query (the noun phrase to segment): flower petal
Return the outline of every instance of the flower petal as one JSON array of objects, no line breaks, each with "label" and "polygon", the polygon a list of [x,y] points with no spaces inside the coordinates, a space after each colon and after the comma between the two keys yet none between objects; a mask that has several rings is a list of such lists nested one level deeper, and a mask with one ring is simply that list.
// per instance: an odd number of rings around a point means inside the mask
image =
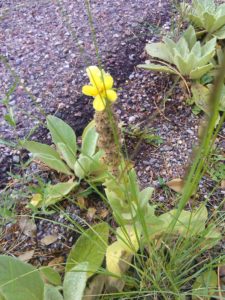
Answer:
[{"label": "flower petal", "polygon": [[101,70],[96,66],[89,66],[86,70],[87,74],[92,85],[98,89],[100,92],[103,87],[103,83],[101,77]]},{"label": "flower petal", "polygon": [[96,87],[88,85],[86,85],[82,87],[82,93],[88,96],[93,96],[93,97],[97,95],[98,93],[98,89],[97,91]]},{"label": "flower petal", "polygon": [[111,75],[106,73],[106,74],[103,75],[104,86],[106,90],[111,89],[113,86],[113,79]]},{"label": "flower petal", "polygon": [[111,101],[111,102],[115,102],[117,98],[117,94],[114,90],[110,89],[106,91],[107,95],[107,99]]},{"label": "flower petal", "polygon": [[93,102],[93,106],[96,111],[103,111],[105,108],[106,104],[106,100],[105,98],[100,96],[101,95],[97,95],[94,100]]}]

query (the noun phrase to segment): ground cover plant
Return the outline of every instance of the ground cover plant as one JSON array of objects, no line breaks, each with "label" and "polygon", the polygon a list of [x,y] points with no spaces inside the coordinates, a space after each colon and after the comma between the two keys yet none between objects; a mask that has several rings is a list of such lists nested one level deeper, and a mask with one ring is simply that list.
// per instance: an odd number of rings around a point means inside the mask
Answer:
[{"label": "ground cover plant", "polygon": [[[88,66],[86,70],[87,76],[82,89],[83,94],[93,98],[94,117],[84,130],[79,140],[71,127],[58,117],[47,115],[47,126],[54,144],[50,146],[26,138],[18,143],[19,147],[31,152],[30,157],[47,172],[54,170],[53,182],[39,182],[27,205],[30,215],[23,226],[23,230],[32,230],[32,217],[37,220],[43,220],[55,211],[63,216],[64,222],[52,221],[54,227],[58,225],[79,235],[61,264],[56,261],[50,265],[31,265],[8,255],[0,255],[0,298],[5,299],[63,299],[68,300],[77,299],[223,299],[225,291],[223,279],[224,265],[223,243],[224,237],[224,197],[219,199],[217,207],[211,207],[210,194],[203,198],[198,198],[199,187],[205,174],[210,175],[216,184],[222,185],[224,180],[224,170],[217,162],[223,161],[223,153],[215,156],[215,144],[223,126],[225,115],[223,108],[223,95],[225,71],[225,54],[217,67],[211,60],[215,53],[215,38],[202,46],[197,42],[194,28],[190,26],[184,34],[190,36],[198,49],[205,49],[203,62],[193,72],[199,75],[193,77],[190,70],[180,76],[187,85],[187,75],[196,81],[190,90],[195,98],[200,98],[200,91],[197,97],[194,88],[198,84],[203,84],[204,76],[214,69],[218,70],[213,75],[212,85],[204,88],[209,89],[206,99],[207,109],[202,109],[208,115],[201,127],[198,144],[183,178],[172,180],[168,186],[178,192],[174,197],[174,202],[167,206],[156,201],[158,191],[152,186],[141,185],[134,163],[129,157],[123,130],[120,125],[116,105],[120,100],[119,91],[113,88],[114,78],[103,69],[101,59],[98,55],[98,48],[89,1],[85,1],[99,64]],[[87,194],[98,199],[106,209],[109,216],[108,221],[103,221],[100,215],[96,217],[94,224],[83,219],[83,226],[66,209],[70,202],[85,203],[82,196]],[[6,120],[14,127],[12,112],[8,112]],[[49,236],[42,242],[49,246],[54,236]],[[183,58],[180,53],[176,56],[177,51],[173,50],[170,55]],[[178,43],[188,45],[182,36]],[[135,150],[138,151],[142,138],[142,134]],[[167,202],[172,202],[172,196],[168,194]],[[19,217],[28,217],[22,211]],[[205,72],[198,72],[202,65]],[[161,56],[168,52],[160,50]],[[178,59],[183,68],[185,64]],[[88,77],[90,84],[86,85]],[[167,43],[174,43],[167,39]],[[27,166],[32,162],[28,160]]]}]

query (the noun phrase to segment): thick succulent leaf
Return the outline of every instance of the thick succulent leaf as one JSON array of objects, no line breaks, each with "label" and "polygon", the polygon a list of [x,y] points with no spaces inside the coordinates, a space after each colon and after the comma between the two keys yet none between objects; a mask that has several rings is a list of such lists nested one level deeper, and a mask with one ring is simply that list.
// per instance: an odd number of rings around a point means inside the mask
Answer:
[{"label": "thick succulent leaf", "polygon": [[225,26],[222,27],[217,31],[212,34],[218,39],[225,39]]},{"label": "thick succulent leaf", "polygon": [[194,53],[190,53],[188,57],[187,56],[186,65],[186,74],[188,74],[189,76],[190,73],[196,65],[198,60],[198,57],[196,60],[196,55]]},{"label": "thick succulent leaf", "polygon": [[177,74],[177,72],[173,71],[175,70],[169,67],[165,66],[164,66],[157,64],[149,63],[151,64],[141,64],[137,66],[140,68],[142,68],[148,70],[161,72],[173,74]]},{"label": "thick succulent leaf", "polygon": [[202,55],[205,55],[211,53],[213,58],[214,55],[215,53],[216,48],[215,50],[216,44],[216,38],[213,38],[207,42],[203,47],[202,45],[202,49],[201,51]]},{"label": "thick succulent leaf", "polygon": [[106,262],[107,270],[112,273],[118,276],[120,276],[126,272],[129,269],[131,260],[132,260],[133,254],[130,254],[132,253],[126,251],[126,247],[125,249],[122,244],[117,241],[108,246],[107,248],[106,255]]},{"label": "thick succulent leaf", "polygon": [[107,246],[108,244],[109,228],[108,224],[104,223],[100,223],[95,225],[82,233],[82,234],[77,240],[70,252],[66,264],[66,272],[70,271],[72,268],[80,263],[84,262],[88,262],[88,277],[94,274],[98,270],[102,263],[105,255]]},{"label": "thick succulent leaf", "polygon": [[23,143],[23,147],[32,153],[34,157],[35,158],[39,159],[41,161],[49,167],[57,171],[68,175],[72,175],[71,171],[61,159],[58,153],[53,149],[50,146],[36,142],[32,141],[25,141],[27,142]]},{"label": "thick succulent leaf", "polygon": [[206,11],[203,15],[203,21],[205,29],[209,32],[211,32],[211,31],[216,20],[213,14],[211,14],[207,12]]},{"label": "thick succulent leaf", "polygon": [[18,259],[4,255],[0,255],[0,294],[4,300],[44,300],[44,283],[41,278],[39,271],[29,264],[23,262]]},{"label": "thick succulent leaf", "polygon": [[176,45],[176,48],[175,48],[179,55],[185,57],[188,55],[189,51],[189,47],[187,42],[183,36],[179,39],[179,40]]},{"label": "thick succulent leaf", "polygon": [[216,7],[215,4],[214,0],[197,0],[201,6],[202,6],[204,10],[210,11],[214,11]]},{"label": "thick succulent leaf", "polygon": [[89,266],[88,262],[82,262],[80,263],[79,263],[68,272],[65,275],[64,281],[63,284],[63,288],[64,300],[82,300],[88,277],[88,273],[87,272],[89,268]]},{"label": "thick succulent leaf", "polygon": [[165,37],[164,36],[163,41],[168,49],[170,53],[170,56],[173,63],[173,56],[174,52],[173,51],[175,47],[176,49],[176,43],[171,39],[167,37]]},{"label": "thick succulent leaf", "polygon": [[76,158],[74,154],[74,153],[71,152],[70,148],[68,148],[68,146],[62,143],[57,143],[57,146],[58,150],[60,153],[63,159],[72,170],[73,170],[75,162],[76,162]]},{"label": "thick succulent leaf", "polygon": [[191,50],[191,54],[192,52],[198,60],[201,55],[201,51],[202,51],[200,42],[198,40],[194,45]]},{"label": "thick succulent leaf", "polygon": [[223,26],[225,25],[225,11],[224,14],[217,18],[216,22],[215,22],[213,27],[212,25],[211,32],[214,32],[218,30]]},{"label": "thick succulent leaf", "polygon": [[188,44],[189,50],[191,50],[197,41],[196,36],[196,34],[193,26],[190,25],[187,29],[183,34],[184,39],[185,39]]},{"label": "thick succulent leaf", "polygon": [[48,185],[45,190],[44,193],[44,203],[42,203],[46,206],[52,205],[60,201],[67,195],[76,187],[80,185],[79,184],[78,182],[62,182],[64,183],[60,183],[53,185]]},{"label": "thick succulent leaf", "polygon": [[148,54],[153,57],[156,58],[163,60],[167,62],[172,63],[171,58],[171,54],[169,48],[163,43],[150,43],[152,44],[147,44],[145,48]]},{"label": "thick succulent leaf", "polygon": [[51,134],[54,144],[57,145],[58,143],[62,143],[66,145],[68,149],[75,158],[76,156],[77,146],[76,141],[76,137],[75,133],[71,127],[63,121],[60,119],[54,116],[49,115],[48,117],[47,115],[47,126]]},{"label": "thick succulent leaf", "polygon": [[206,271],[196,278],[196,279],[193,285],[192,292],[192,298],[193,300],[204,299],[210,299],[218,289],[218,278],[216,272],[212,270],[208,271]]},{"label": "thick succulent leaf", "polygon": [[208,64],[204,66],[195,68],[194,70],[190,72],[190,78],[193,79],[199,79],[205,74],[213,68],[213,64],[211,63]]},{"label": "thick succulent leaf", "polygon": [[44,289],[44,300],[63,300],[63,297],[59,291],[57,287],[52,286],[48,284],[45,284]]},{"label": "thick succulent leaf", "polygon": [[204,28],[204,25],[201,18],[195,15],[191,14],[188,15],[190,16],[188,16],[191,23],[196,27],[200,29]]},{"label": "thick succulent leaf", "polygon": [[211,52],[203,56],[197,60],[195,66],[202,67],[208,63],[214,55],[215,52],[213,52],[215,51]]},{"label": "thick succulent leaf", "polygon": [[177,49],[175,49],[175,51],[174,62],[177,68],[182,75],[187,75],[189,74],[188,70],[188,66],[186,61],[184,60],[183,56],[180,55],[177,51]]}]

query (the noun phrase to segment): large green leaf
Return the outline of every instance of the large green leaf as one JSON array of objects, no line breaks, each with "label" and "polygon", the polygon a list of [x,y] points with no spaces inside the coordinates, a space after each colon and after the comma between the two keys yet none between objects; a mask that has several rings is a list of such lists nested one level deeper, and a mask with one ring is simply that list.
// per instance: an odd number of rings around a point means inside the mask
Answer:
[{"label": "large green leaf", "polygon": [[171,56],[167,46],[163,43],[149,43],[151,44],[147,44],[145,48],[148,54],[152,56],[153,57],[158,57],[156,58],[161,59],[167,62],[172,63]]},{"label": "large green leaf", "polygon": [[78,239],[69,254],[66,264],[66,272],[70,271],[73,267],[83,262],[88,262],[88,276],[90,276],[98,270],[102,263],[104,258],[108,242],[109,228],[108,224],[104,223],[100,223],[90,228],[84,232]]},{"label": "large green leaf", "polygon": [[[191,236],[199,234],[205,229],[206,221],[207,221],[208,213],[206,207],[202,204],[197,210],[192,212],[183,210],[180,215],[176,222],[176,224],[173,230],[180,233],[180,234],[185,235],[187,234]],[[175,219],[177,214],[177,210],[175,209],[170,211],[159,216],[159,218],[164,224],[158,229],[164,232],[170,232],[170,223]]]},{"label": "large green leaf", "polygon": [[8,300],[44,300],[44,284],[40,276],[39,271],[29,264],[23,262],[15,258],[3,255],[0,258],[0,295],[2,295],[3,299]]},{"label": "large green leaf", "polygon": [[71,151],[71,155],[76,156],[77,146],[76,141],[76,137],[75,133],[71,127],[63,121],[60,119],[54,116],[49,115],[48,117],[47,115],[47,126],[51,134],[53,142],[54,142],[56,146],[58,143],[62,143],[66,145],[69,150]]},{"label": "large green leaf", "polygon": [[169,67],[160,65],[158,64],[148,63],[150,64],[141,64],[136,67],[142,68],[148,70],[162,72],[173,74],[178,74],[178,72],[177,72],[173,69]]},{"label": "large green leaf", "polygon": [[62,143],[58,143],[57,146],[58,150],[62,156],[62,157],[69,167],[73,170],[75,162],[76,162],[76,158],[74,154],[70,151],[70,147],[69,149],[68,146]]},{"label": "large green leaf", "polygon": [[190,72],[190,78],[193,79],[199,79],[205,74],[213,68],[213,64],[211,63],[208,64],[204,66],[195,68],[194,70]]},{"label": "large green leaf", "polygon": [[57,287],[54,287],[48,284],[45,284],[44,289],[44,300],[63,300],[63,297],[59,291]]},{"label": "large green leaf", "polygon": [[88,176],[91,170],[92,159],[87,156],[80,154],[80,155],[74,166],[74,170],[75,174],[78,178],[83,179],[83,178]]},{"label": "large green leaf", "polygon": [[149,201],[151,198],[154,191],[154,188],[150,187],[146,187],[148,188],[143,189],[139,194],[140,203],[141,207],[145,207],[145,206]]},{"label": "large green leaf", "polygon": [[86,282],[88,278],[87,270],[89,269],[89,265],[87,262],[83,262],[78,264],[65,274],[63,285],[64,300],[82,300],[84,292],[86,286]]},{"label": "large green leaf", "polygon": [[198,277],[196,279],[193,285],[192,294],[192,299],[195,300],[202,299],[207,300],[211,299],[211,298],[218,289],[217,287],[218,285],[218,280],[216,272],[212,270],[208,271],[206,271],[203,273]]},{"label": "large green leaf", "polygon": [[98,133],[97,133],[93,122],[92,122],[90,123],[89,123],[87,127],[86,127],[82,136],[82,145],[81,150],[82,154],[92,157],[95,153],[97,144],[98,137]]},{"label": "large green leaf", "polygon": [[58,153],[53,149],[50,146],[36,142],[32,141],[27,141],[22,144],[22,146],[33,154],[33,156],[41,161],[49,167],[57,171],[68,175],[72,175],[71,171],[61,159]]},{"label": "large green leaf", "polygon": [[47,206],[52,205],[58,202],[64,198],[67,195],[76,187],[80,184],[77,182],[62,182],[64,183],[60,183],[53,185],[48,185],[45,190],[44,193],[44,205]]}]

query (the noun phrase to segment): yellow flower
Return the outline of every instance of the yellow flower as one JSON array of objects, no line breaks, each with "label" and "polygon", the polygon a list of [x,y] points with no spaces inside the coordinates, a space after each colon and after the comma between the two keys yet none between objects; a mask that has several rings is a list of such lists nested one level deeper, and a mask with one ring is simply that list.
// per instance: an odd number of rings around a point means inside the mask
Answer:
[{"label": "yellow flower", "polygon": [[107,73],[103,70],[101,70],[96,66],[89,66],[86,70],[88,76],[90,81],[91,85],[87,85],[83,86],[82,91],[85,95],[94,97],[93,106],[96,111],[102,111],[105,109],[107,100],[112,101],[110,102],[115,102],[117,98],[117,93],[112,89],[113,85],[113,79],[111,75]]}]

